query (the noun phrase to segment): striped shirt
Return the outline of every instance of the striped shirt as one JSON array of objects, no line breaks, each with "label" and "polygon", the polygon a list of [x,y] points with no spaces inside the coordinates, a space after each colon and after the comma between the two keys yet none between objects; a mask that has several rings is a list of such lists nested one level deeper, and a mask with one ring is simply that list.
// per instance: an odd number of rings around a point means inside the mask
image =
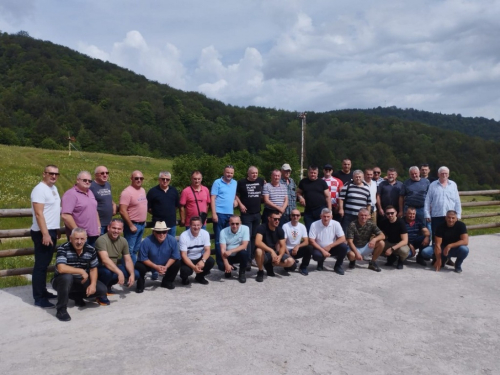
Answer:
[{"label": "striped shirt", "polygon": [[437,180],[430,184],[425,201],[424,210],[425,218],[438,217],[446,216],[446,212],[449,210],[455,210],[459,219],[461,218],[461,203],[458,191],[457,184],[450,179],[445,187]]},{"label": "striped shirt", "polygon": [[[269,196],[269,200],[274,204],[280,207],[282,206],[286,197],[288,196],[287,187],[280,182],[278,186],[274,186],[270,183],[265,183],[262,195],[267,195]],[[269,209],[273,209],[273,208],[266,205],[265,207]]]},{"label": "striped shirt", "polygon": [[99,264],[96,251],[92,246],[85,244],[82,250],[81,255],[78,255],[70,242],[66,242],[57,249],[55,277],[60,273],[57,270],[57,265],[64,264],[76,268],[83,269],[88,273],[90,269],[98,266]]},{"label": "striped shirt", "polygon": [[362,186],[358,186],[353,183],[348,184],[343,186],[338,199],[343,200],[343,204],[344,214],[357,215],[361,208],[367,208],[367,206],[371,206],[371,195],[369,188],[364,181]]},{"label": "striped shirt", "polygon": [[331,177],[327,178],[323,177],[323,179],[327,184],[330,191],[331,196],[331,200],[332,206],[333,208],[337,207],[337,197],[343,187],[343,182],[339,179],[335,177]]},{"label": "striped shirt", "polygon": [[197,237],[193,236],[191,230],[187,230],[182,233],[179,238],[179,247],[181,252],[187,252],[188,259],[195,260],[200,259],[203,255],[205,246],[211,246],[209,233],[205,230],[201,229]]}]

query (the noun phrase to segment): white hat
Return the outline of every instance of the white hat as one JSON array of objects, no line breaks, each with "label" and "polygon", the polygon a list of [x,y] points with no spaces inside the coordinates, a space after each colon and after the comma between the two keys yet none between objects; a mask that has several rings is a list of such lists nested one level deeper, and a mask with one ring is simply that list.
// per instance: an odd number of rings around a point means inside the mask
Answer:
[{"label": "white hat", "polygon": [[287,171],[291,171],[292,169],[288,163],[286,163],[281,166],[281,170]]},{"label": "white hat", "polygon": [[157,221],[155,224],[154,228],[151,230],[158,232],[163,232],[167,231],[172,228],[168,228],[165,222],[163,221]]}]

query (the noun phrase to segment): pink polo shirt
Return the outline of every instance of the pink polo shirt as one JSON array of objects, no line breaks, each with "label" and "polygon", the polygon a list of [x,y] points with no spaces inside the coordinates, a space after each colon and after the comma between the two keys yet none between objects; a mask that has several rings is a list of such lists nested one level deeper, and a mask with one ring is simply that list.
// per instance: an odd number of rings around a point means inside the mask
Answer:
[{"label": "pink polo shirt", "polygon": [[147,217],[147,202],[146,193],[144,188],[136,189],[131,186],[129,186],[123,190],[120,196],[119,203],[121,205],[128,205],[127,212],[131,221],[140,222],[146,221]]}]

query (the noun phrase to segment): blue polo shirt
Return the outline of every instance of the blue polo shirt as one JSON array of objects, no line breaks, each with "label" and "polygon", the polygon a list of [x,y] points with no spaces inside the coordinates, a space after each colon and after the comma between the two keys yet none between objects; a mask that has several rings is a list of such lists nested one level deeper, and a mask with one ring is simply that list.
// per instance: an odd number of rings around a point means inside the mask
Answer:
[{"label": "blue polo shirt", "polygon": [[152,233],[142,241],[140,246],[140,250],[138,256],[138,260],[141,261],[149,260],[155,264],[160,265],[165,265],[169,259],[180,259],[180,255],[176,239],[172,235],[167,235],[165,241],[160,244],[156,239]]},{"label": "blue polo shirt", "polygon": [[216,197],[215,201],[216,205],[216,213],[227,214],[233,215],[233,205],[236,194],[237,182],[233,179],[228,183],[225,182],[222,177],[214,181],[211,190],[211,195]]},{"label": "blue polo shirt", "polygon": [[231,250],[241,245],[242,241],[249,241],[250,239],[249,230],[248,226],[244,225],[240,225],[238,231],[235,233],[232,232],[230,227],[224,228],[220,233],[220,244],[226,244],[227,250]]}]

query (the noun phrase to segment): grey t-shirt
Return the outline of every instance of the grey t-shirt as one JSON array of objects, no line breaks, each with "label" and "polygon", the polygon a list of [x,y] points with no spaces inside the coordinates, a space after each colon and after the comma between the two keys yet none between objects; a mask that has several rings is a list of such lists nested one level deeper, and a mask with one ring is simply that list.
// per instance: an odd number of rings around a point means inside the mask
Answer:
[{"label": "grey t-shirt", "polygon": [[112,202],[111,187],[108,181],[103,185],[98,184],[94,181],[92,181],[90,189],[93,193],[98,204],[97,209],[99,216],[101,226],[107,226],[111,221],[113,214],[113,207]]}]

